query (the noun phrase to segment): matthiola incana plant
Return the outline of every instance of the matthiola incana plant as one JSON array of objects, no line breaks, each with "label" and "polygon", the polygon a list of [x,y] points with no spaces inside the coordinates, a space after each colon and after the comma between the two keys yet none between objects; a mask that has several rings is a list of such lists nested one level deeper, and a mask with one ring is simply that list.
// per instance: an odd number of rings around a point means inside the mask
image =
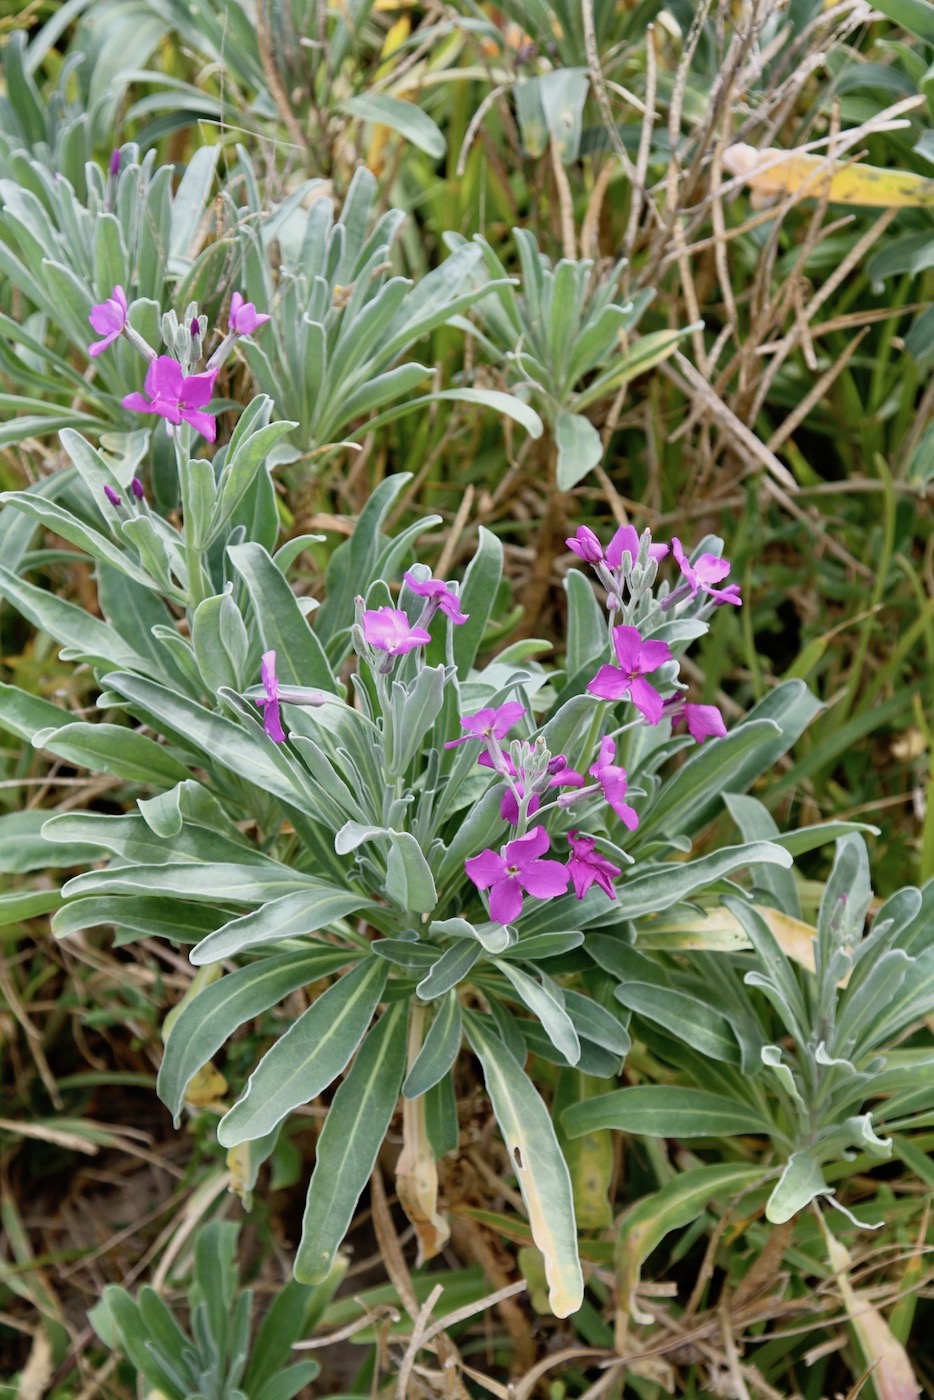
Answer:
[{"label": "matthiola incana plant", "polygon": [[[198,308],[164,318],[162,351],[133,337],[118,288],[90,311],[101,359],[125,338],[140,352],[140,384],[123,402],[149,432],[172,435],[182,514],[165,519],[147,497],[144,445],[121,457],[94,449],[73,430],[61,434],[78,479],[65,506],[31,492],[4,494],[5,519],[20,511],[94,561],[102,619],[18,576],[26,545],[0,571],[0,594],[94,675],[101,719],[88,719],[9,685],[0,688],[0,723],[62,761],[121,778],[127,810],[121,816],[68,810],[44,822],[50,865],[95,864],[64,884],[52,927],[60,937],[109,923],[122,943],[146,935],[189,946],[195,978],[167,1034],[158,1092],[180,1122],[190,1082],[240,1027],[313,985],[317,992],[295,1019],[269,1018],[270,1043],[217,1126],[246,1194],[289,1116],[328,1093],[295,1264],[296,1277],[311,1284],[326,1278],[401,1101],[398,1197],[417,1230],[423,1260],[442,1249],[449,1231],[438,1197],[437,1160],[459,1146],[453,1069],[465,1045],[477,1057],[544,1264],[552,1309],[563,1317],[581,1306],[583,1291],[571,1177],[564,1153],[597,1077],[612,1090],[629,1051],[632,1016],[693,1049],[741,1066],[740,1096],[776,1078],[793,1104],[781,1048],[762,1049],[741,999],[724,997],[716,1012],[701,1009],[698,981],[732,986],[738,956],[769,959],[752,900],[786,876],[792,855],[852,828],[817,829],[778,838],[773,826],[748,823],[736,843],[692,850],[729,793],[741,794],[792,745],[817,707],[801,682],[783,683],[731,729],[681,681],[680,658],[721,606],[743,606],[718,539],[657,541],[626,526],[605,543],[583,527],[568,543],[607,596],[604,608],[582,568],[568,574],[568,630],[561,668],[543,668],[523,643],[478,666],[502,571],[502,546],[484,529],[462,579],[435,578],[415,550],[435,516],[386,539],[380,527],[407,477],[391,476],[377,488],[313,597],[299,565],[311,536],[282,541],[269,473],[270,452],[293,424],[272,422],[269,398],[254,399],[212,461],[192,453],[216,435],[210,397],[219,362],[241,335],[261,335],[265,312],[238,297],[213,353]],[[773,1155],[752,1173],[768,1193],[801,1139],[780,1125]],[[562,1118],[541,1096],[528,1070],[530,1055],[555,1067]],[[748,1113],[743,1130],[769,1136],[769,1119]],[[659,1133],[691,1134],[651,1107]]]}]

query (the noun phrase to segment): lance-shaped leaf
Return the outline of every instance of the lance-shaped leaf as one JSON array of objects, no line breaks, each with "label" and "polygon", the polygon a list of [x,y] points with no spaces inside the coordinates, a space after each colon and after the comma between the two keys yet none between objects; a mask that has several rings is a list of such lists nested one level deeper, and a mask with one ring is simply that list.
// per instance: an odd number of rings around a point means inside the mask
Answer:
[{"label": "lance-shaped leaf", "polygon": [[97,662],[103,661],[118,667],[127,667],[133,670],[147,671],[148,665],[108,624],[94,617],[85,610],[23,580],[0,566],[0,594],[36,627],[52,636],[60,644],[62,659]]},{"label": "lance-shaped leaf", "polygon": [[772,1124],[748,1104],[703,1090],[672,1085],[639,1085],[612,1092],[572,1106],[564,1114],[563,1127],[571,1138],[601,1128],[614,1128],[631,1134],[674,1138],[727,1136],[770,1133]]},{"label": "lance-shaped leaf", "polygon": [[425,1002],[438,998],[460,983],[469,973],[481,955],[482,951],[480,944],[466,939],[449,947],[435,963],[428,974],[418,984],[416,991],[418,997]]},{"label": "lance-shaped leaf", "polygon": [[615,989],[614,995],[627,1008],[670,1031],[674,1029],[679,1039],[704,1055],[732,1064],[740,1064],[740,1053],[736,1037],[728,1020],[703,1000],[668,986],[657,986],[644,982],[626,981]]},{"label": "lance-shaped leaf", "polygon": [[191,862],[125,867],[89,872],[69,880],[62,890],[66,898],[94,894],[117,893],[129,894],[143,892],[174,895],[182,899],[237,904],[263,904],[291,892],[308,889],[312,879],[286,867]]},{"label": "lance-shaped leaf", "polygon": [[499,959],[493,959],[494,963],[513,986],[516,993],[525,1006],[537,1016],[550,1040],[570,1064],[576,1065],[580,1059],[581,1047],[577,1032],[571,1019],[564,1008],[546,986],[541,985],[520,968]]},{"label": "lance-shaped leaf", "polygon": [[133,782],[173,785],[188,778],[189,772],[168,750],[137,730],[111,724],[78,722],[63,725],[50,733],[46,730],[40,733],[41,742],[35,745],[75,765],[97,772],[110,773]]},{"label": "lance-shaped leaf", "polygon": [[819,1164],[810,1152],[802,1150],[792,1154],[768,1200],[766,1207],[766,1219],[775,1224],[785,1223],[819,1196],[831,1196],[835,1193],[826,1183]]},{"label": "lance-shaped leaf", "polygon": [[371,906],[371,901],[356,891],[336,887],[304,876],[302,889],[274,900],[256,911],[231,921],[213,932],[191,952],[190,961],[197,966],[218,961],[270,943],[303,936],[324,928],[334,920]]},{"label": "lance-shaped leaf", "polygon": [[308,1190],[301,1239],[295,1261],[295,1276],[300,1282],[319,1283],[329,1274],[391,1122],[405,1069],[407,1004],[399,1001],[388,1008],[363,1043],[350,1070],[335,1095],[317,1143],[315,1167]]},{"label": "lance-shaped leaf", "polygon": [[321,995],[268,1051],[250,1077],[245,1094],[222,1119],[218,1129],[218,1138],[225,1148],[267,1134],[295,1108],[314,1099],[343,1071],[364,1035],[386,985],[389,968],[384,961],[369,958]]},{"label": "lance-shaped leaf", "polygon": [[462,1034],[462,1016],[456,992],[452,989],[440,1003],[429,1031],[414,1063],[405,1080],[402,1092],[407,1099],[415,1099],[426,1093],[445,1076],[454,1064],[460,1047]]},{"label": "lance-shaped leaf", "polygon": [[172,1114],[178,1128],[185,1090],[193,1075],[209,1061],[240,1025],[261,1014],[296,989],[334,972],[356,957],[352,952],[316,944],[304,952],[291,952],[266,958],[239,969],[205,987],[182,1008],[169,1033],[157,1082],[157,1092]]},{"label": "lance-shaped leaf", "polygon": [[338,689],[321,643],[302,614],[291,588],[277,565],[262,546],[253,541],[227,547],[227,553],[237,572],[243,580],[250,595],[257,625],[264,650],[276,650],[276,671],[283,689],[295,686],[317,688],[333,693]]},{"label": "lance-shaped leaf", "polygon": [[668,1182],[658,1191],[639,1201],[624,1213],[615,1250],[619,1306],[636,1321],[646,1325],[654,1321],[653,1315],[640,1312],[636,1299],[642,1264],[670,1231],[684,1227],[694,1222],[717,1195],[736,1196],[763,1179],[762,1168],[738,1164],[716,1164],[687,1171]]},{"label": "lance-shaped leaf", "polygon": [[549,1113],[527,1076],[502,1042],[495,1037],[472,1015],[466,1024],[470,1042],[481,1063],[492,1106],[505,1141],[529,1217],[534,1242],[544,1256],[550,1303],[555,1316],[565,1317],[579,1310],[583,1299],[583,1280],[578,1256],[574,1208],[570,1176]]}]

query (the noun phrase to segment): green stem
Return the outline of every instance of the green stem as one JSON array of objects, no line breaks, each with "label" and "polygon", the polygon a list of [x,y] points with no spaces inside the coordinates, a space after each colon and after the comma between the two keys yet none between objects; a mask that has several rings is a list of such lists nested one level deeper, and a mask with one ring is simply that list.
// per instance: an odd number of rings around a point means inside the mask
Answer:
[{"label": "green stem", "polygon": [[191,506],[188,462],[190,451],[190,428],[184,423],[175,428],[174,443],[183,517],[182,527],[184,552],[188,577],[188,609],[191,617],[207,595],[200,553],[193,536],[193,511]]}]

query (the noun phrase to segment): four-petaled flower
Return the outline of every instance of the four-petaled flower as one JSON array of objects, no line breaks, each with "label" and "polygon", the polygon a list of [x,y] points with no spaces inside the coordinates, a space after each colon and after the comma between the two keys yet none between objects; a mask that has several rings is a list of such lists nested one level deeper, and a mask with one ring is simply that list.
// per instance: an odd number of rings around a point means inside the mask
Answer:
[{"label": "four-petaled flower", "polygon": [[501,740],[509,730],[527,711],[519,702],[507,702],[499,707],[482,709],[473,715],[461,717],[461,726],[469,732],[456,739],[446,742],[445,747],[452,748],[473,738]]},{"label": "four-petaled flower", "polygon": [[597,760],[588,771],[600,783],[607,803],[631,832],[638,827],[638,816],[634,808],[624,801],[628,788],[627,775],[623,768],[614,764],[615,750],[615,741],[607,735],[602,740]]},{"label": "four-petaled flower", "polygon": [[186,421],[212,443],[216,438],[216,425],[214,417],[209,413],[201,411],[212,397],[217,370],[185,377],[177,360],[163,355],[152,361],[147,372],[144,387],[148,399],[138,392],[127,395],[122,402],[124,407],[140,413],[156,414],[176,425]]},{"label": "four-petaled flower", "polygon": [[666,708],[672,706],[670,717],[673,728],[683,720],[692,738],[699,744],[703,743],[707,737],[725,737],[727,732],[721,712],[716,706],[685,702],[675,697],[670,701],[666,701]]},{"label": "four-petaled flower", "polygon": [[[623,553],[628,552],[634,565],[639,552],[641,537],[631,524],[619,527],[607,547],[605,556],[607,564],[614,570],[621,567]],[[648,551],[649,558],[658,562],[669,553],[669,546],[665,544],[650,544]]]},{"label": "four-petaled flower", "polygon": [[362,628],[365,641],[375,649],[393,656],[407,653],[431,641],[430,635],[425,629],[411,626],[404,611],[387,606],[365,611],[362,616]]},{"label": "four-petaled flower", "polygon": [[619,700],[628,694],[633,703],[651,725],[657,724],[662,716],[663,702],[661,694],[644,678],[673,657],[666,643],[655,640],[644,641],[636,627],[622,625],[613,628],[613,640],[619,666],[604,664],[587,687],[589,692],[603,699]]},{"label": "four-petaled flower", "polygon": [[687,587],[690,591],[690,597],[695,598],[699,590],[709,595],[718,604],[727,603],[741,605],[739,585],[732,583],[722,590],[716,587],[729,573],[731,566],[729,561],[707,552],[701,554],[693,564],[689,561],[678,537],[672,537],[672,551],[685,581],[680,587]]},{"label": "four-petaled flower", "polygon": [[104,338],[88,346],[88,354],[92,357],[97,357],[119,337],[126,324],[128,303],[123,287],[118,285],[113,288],[112,296],[101,303],[92,306],[88,319],[93,329]]},{"label": "four-petaled flower", "polygon": [[232,294],[228,323],[229,332],[239,336],[252,335],[256,329],[270,320],[270,315],[257,312],[254,304],[250,302],[245,302],[240,292],[236,291]]},{"label": "four-petaled flower", "polygon": [[573,829],[567,834],[572,853],[567,866],[576,897],[582,899],[591,885],[596,884],[612,899],[616,899],[612,879],[620,875],[621,870],[596,851],[594,838],[580,834]]},{"label": "four-petaled flower", "polygon": [[456,624],[466,623],[469,616],[461,611],[459,597],[443,581],[432,578],[420,581],[408,570],[404,576],[404,581],[415,594],[429,600]]},{"label": "four-petaled flower", "polygon": [[567,889],[570,877],[567,868],[556,861],[540,859],[550,847],[550,838],[542,826],[536,826],[531,832],[506,844],[501,855],[490,848],[465,861],[465,868],[470,879],[479,890],[490,890],[490,914],[492,919],[502,924],[510,923],[521,915],[523,903],[523,891],[538,898],[550,898],[563,894]]},{"label": "four-petaled flower", "polygon": [[257,705],[263,710],[263,724],[266,734],[276,743],[285,743],[286,736],[282,728],[279,704],[279,684],[275,669],[276,657],[276,650],[269,650],[262,655],[261,670],[262,683],[265,693],[265,699],[257,700]]}]

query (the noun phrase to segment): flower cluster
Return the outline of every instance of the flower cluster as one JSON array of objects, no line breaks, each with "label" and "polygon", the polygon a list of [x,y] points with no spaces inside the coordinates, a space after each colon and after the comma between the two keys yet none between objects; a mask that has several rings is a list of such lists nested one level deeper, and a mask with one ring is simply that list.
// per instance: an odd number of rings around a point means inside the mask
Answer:
[{"label": "flower cluster", "polygon": [[[591,750],[576,769],[564,753],[551,754],[543,737],[509,737],[528,712],[520,701],[508,700],[461,716],[462,734],[445,742],[447,750],[476,742],[478,766],[491,770],[502,783],[500,814],[514,832],[498,849],[488,848],[464,860],[466,876],[486,896],[491,920],[505,925],[520,917],[525,895],[545,900],[572,891],[581,900],[593,886],[615,899],[614,880],[622,871],[608,856],[628,857],[605,838],[580,830],[580,813],[586,810],[602,825],[608,810],[629,833],[639,829],[639,812],[630,799],[628,772],[617,758],[617,736],[599,733],[602,713],[596,710]],[[583,526],[568,543],[574,553],[594,567],[610,595],[612,661],[601,665],[585,689],[596,701],[628,701],[637,713],[616,731],[622,735],[634,725],[684,724],[697,744],[727,732],[717,707],[687,702],[677,678],[677,662],[667,641],[642,632],[681,600],[703,593],[717,604],[740,602],[738,586],[725,582],[731,564],[707,552],[690,559],[676,537],[668,547],[627,526],[617,531],[605,552],[593,532]],[[368,608],[360,597],[353,632],[355,648],[371,669],[386,721],[389,694],[387,676],[412,653],[415,677],[423,675],[424,649],[432,640],[430,624],[440,612],[450,627],[467,622],[457,586],[434,578],[423,565],[415,565],[404,575],[401,605]],[[279,705],[323,703],[322,698],[283,690],[276,673],[274,651],[262,656],[262,694],[256,696],[266,734],[276,743],[286,742]],[[670,553],[682,576],[673,591],[663,584],[657,601],[653,592],[658,566]],[[569,843],[566,863],[549,855],[556,835]]]},{"label": "flower cluster", "polygon": [[114,286],[111,297],[92,307],[88,318],[92,328],[103,338],[88,345],[88,354],[94,359],[122,336],[149,362],[142,392],[133,392],[122,398],[123,407],[139,413],[159,416],[173,427],[186,422],[211,443],[216,437],[216,418],[207,410],[214,393],[215,382],[229,350],[237,339],[251,335],[271,318],[260,312],[238,292],[233,293],[228,320],[228,330],[202,371],[191,373],[200,360],[207,323],[193,304],[188,308],[180,325],[173,312],[163,318],[163,338],[170,353],[158,354],[129,323],[129,303],[123,286]]}]

